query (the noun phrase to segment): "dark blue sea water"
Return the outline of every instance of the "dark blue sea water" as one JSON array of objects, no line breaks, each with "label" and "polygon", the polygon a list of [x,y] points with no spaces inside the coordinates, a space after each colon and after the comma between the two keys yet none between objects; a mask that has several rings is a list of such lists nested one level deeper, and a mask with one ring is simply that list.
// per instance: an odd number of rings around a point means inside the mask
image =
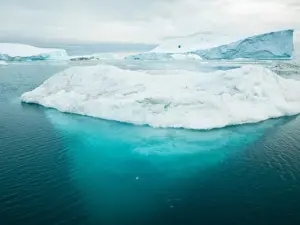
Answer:
[{"label": "dark blue sea water", "polygon": [[271,225],[300,224],[300,116],[267,121],[259,124],[232,127],[209,131],[192,131],[180,129],[155,129],[144,126],[136,126],[62,113],[34,105],[21,104],[19,98],[22,93],[36,87],[53,74],[67,67],[67,64],[19,64],[0,67],[0,225],[16,224],[35,225],[74,225],[78,224],[99,225],[252,225],[260,224]]}]

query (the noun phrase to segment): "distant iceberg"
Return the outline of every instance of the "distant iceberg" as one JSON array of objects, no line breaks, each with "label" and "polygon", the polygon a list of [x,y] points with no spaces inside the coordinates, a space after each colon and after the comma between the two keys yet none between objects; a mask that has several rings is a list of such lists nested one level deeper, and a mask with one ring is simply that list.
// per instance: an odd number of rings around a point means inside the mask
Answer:
[{"label": "distant iceberg", "polygon": [[[292,56],[294,48],[293,37],[294,30],[282,30],[284,31],[272,32],[253,36],[241,39],[238,41],[230,41],[233,37],[225,36],[219,38],[216,36],[211,35],[203,37],[200,35],[196,35],[185,38],[178,38],[167,41],[156,48],[149,52],[131,56],[126,58],[127,59],[151,60],[159,58],[159,59],[164,58],[165,59],[172,58],[172,55],[176,54],[187,55],[196,55],[200,58],[209,60],[230,59],[255,59],[259,60],[266,59],[290,59]],[[224,44],[220,44],[222,40]]]},{"label": "distant iceberg", "polygon": [[70,56],[69,60],[70,59],[72,61],[85,61],[102,60],[108,60],[121,59],[125,58],[123,56],[119,54],[109,53],[100,53],[96,54],[86,55]]},{"label": "distant iceberg", "polygon": [[6,43],[0,43],[0,60],[7,61],[25,61],[46,60],[55,60],[68,59],[68,55],[66,51],[62,49],[40,48],[35,47],[27,45],[20,44]]},{"label": "distant iceberg", "polygon": [[202,56],[202,58],[207,59],[233,59],[238,58],[261,59],[288,59],[292,57],[294,47],[293,42],[293,30],[284,30],[286,31],[273,32],[260,35],[253,36],[230,44],[204,50],[198,50],[194,52]]},{"label": "distant iceberg", "polygon": [[106,119],[142,125],[149,125],[155,127],[168,127],[194,129],[208,129],[224,127],[230,125],[260,122],[267,119],[296,114],[300,113],[300,96],[296,94],[300,89],[300,81],[285,79],[268,69],[261,66],[244,66],[240,68],[224,71],[216,71],[207,73],[187,71],[164,71],[160,74],[152,75],[146,71],[130,71],[107,65],[96,65],[98,66],[76,67],[70,68],[51,77],[35,90],[25,93],[21,97],[22,102],[38,104],[65,112],[73,113]]},{"label": "distant iceberg", "polygon": [[198,60],[202,59],[200,55],[199,54],[191,53],[169,53],[153,52],[149,52],[147,53],[143,53],[135,55],[130,55],[124,58],[127,60]]}]

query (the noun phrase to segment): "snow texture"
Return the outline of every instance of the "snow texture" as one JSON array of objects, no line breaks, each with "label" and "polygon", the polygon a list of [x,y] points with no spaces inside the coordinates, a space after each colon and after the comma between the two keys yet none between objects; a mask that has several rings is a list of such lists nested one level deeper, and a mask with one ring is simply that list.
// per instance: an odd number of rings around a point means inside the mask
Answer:
[{"label": "snow texture", "polygon": [[[151,51],[126,58],[129,59],[152,60],[155,59],[167,59],[175,53],[180,53],[183,55],[198,55],[200,58],[209,60],[230,59],[240,59],[244,58],[251,59],[287,59],[291,58],[294,50],[293,37],[294,30],[282,30],[284,31],[272,32],[253,36],[241,39],[238,41],[232,42],[233,38],[225,35],[220,37],[211,35],[196,35],[185,38],[174,39],[167,41]],[[221,44],[222,40],[224,44]]]},{"label": "snow texture", "polygon": [[260,66],[244,66],[240,68],[224,71],[216,71],[207,73],[186,71],[165,71],[161,74],[152,75],[145,71],[136,71],[124,70],[113,66],[103,65],[79,67],[70,68],[51,77],[39,87],[22,95],[20,100],[27,103],[33,103],[56,109],[62,112],[66,112],[141,125],[149,125],[155,127],[168,127],[194,129],[206,129],[219,128],[230,125],[260,122],[272,118],[300,114],[300,97],[299,93],[300,87],[300,81],[282,78],[267,68]]},{"label": "snow texture", "polygon": [[68,59],[68,55],[66,51],[62,49],[40,48],[35,47],[27,45],[20,44],[4,43],[0,43],[0,60],[9,61],[24,61],[45,60],[55,60]]}]

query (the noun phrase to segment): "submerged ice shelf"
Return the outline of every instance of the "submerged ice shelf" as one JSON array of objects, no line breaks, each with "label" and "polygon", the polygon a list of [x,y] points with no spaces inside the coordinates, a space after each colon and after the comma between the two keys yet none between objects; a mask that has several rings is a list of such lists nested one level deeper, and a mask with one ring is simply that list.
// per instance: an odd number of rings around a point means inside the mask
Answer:
[{"label": "submerged ice shelf", "polygon": [[35,47],[27,45],[20,44],[4,43],[0,43],[0,60],[9,61],[24,61],[45,60],[55,60],[68,59],[68,55],[66,51],[62,49],[40,48]]},{"label": "submerged ice shelf", "polygon": [[293,37],[294,30],[282,30],[284,31],[273,32],[247,37],[248,38],[236,39],[230,38],[226,36],[222,37],[210,36],[203,39],[203,34],[184,38],[174,39],[167,41],[151,51],[135,55],[129,56],[125,59],[136,60],[170,59],[173,59],[173,55],[180,54],[184,59],[184,56],[197,56],[201,59],[211,60],[228,59],[240,59],[244,58],[249,59],[287,59],[291,58],[294,50]]},{"label": "submerged ice shelf", "polygon": [[146,71],[136,71],[124,70],[113,66],[103,65],[98,66],[76,67],[70,68],[51,77],[39,87],[22,95],[20,100],[27,103],[34,103],[66,112],[112,120],[157,127],[167,127],[197,129],[207,129],[218,128],[230,125],[252,123],[288,115],[294,115],[300,113],[300,96],[296,94],[300,89],[300,81],[285,79],[279,76],[270,70],[261,66],[245,66],[235,69],[223,71],[216,71],[207,73],[186,71],[164,71],[160,74],[152,75]]}]

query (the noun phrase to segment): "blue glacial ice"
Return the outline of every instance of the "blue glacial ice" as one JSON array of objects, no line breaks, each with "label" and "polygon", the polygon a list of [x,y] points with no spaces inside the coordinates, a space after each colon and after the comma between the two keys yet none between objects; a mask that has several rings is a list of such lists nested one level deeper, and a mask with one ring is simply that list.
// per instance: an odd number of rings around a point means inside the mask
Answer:
[{"label": "blue glacial ice", "polygon": [[62,49],[40,48],[35,47],[28,45],[21,44],[5,43],[0,43],[0,60],[7,61],[25,61],[46,60],[63,60],[68,59],[68,55],[66,51]]},{"label": "blue glacial ice", "polygon": [[180,38],[167,41],[156,48],[149,52],[139,54],[126,57],[126,59],[133,60],[171,60],[179,58],[173,56],[181,56],[180,59],[204,59],[209,60],[232,59],[255,59],[260,60],[267,59],[289,59],[292,57],[294,48],[293,37],[294,30],[286,30],[275,32],[266,33],[245,38],[240,39],[237,41],[232,42],[232,38],[225,36],[219,38],[215,36],[203,37],[198,35],[185,38]]},{"label": "blue glacial ice", "polygon": [[232,59],[239,58],[262,59],[283,59],[291,58],[293,51],[293,30],[286,30],[284,31],[274,32],[253,36],[230,44],[217,47],[209,49],[195,51],[195,53],[199,54],[202,58],[207,59]]}]

